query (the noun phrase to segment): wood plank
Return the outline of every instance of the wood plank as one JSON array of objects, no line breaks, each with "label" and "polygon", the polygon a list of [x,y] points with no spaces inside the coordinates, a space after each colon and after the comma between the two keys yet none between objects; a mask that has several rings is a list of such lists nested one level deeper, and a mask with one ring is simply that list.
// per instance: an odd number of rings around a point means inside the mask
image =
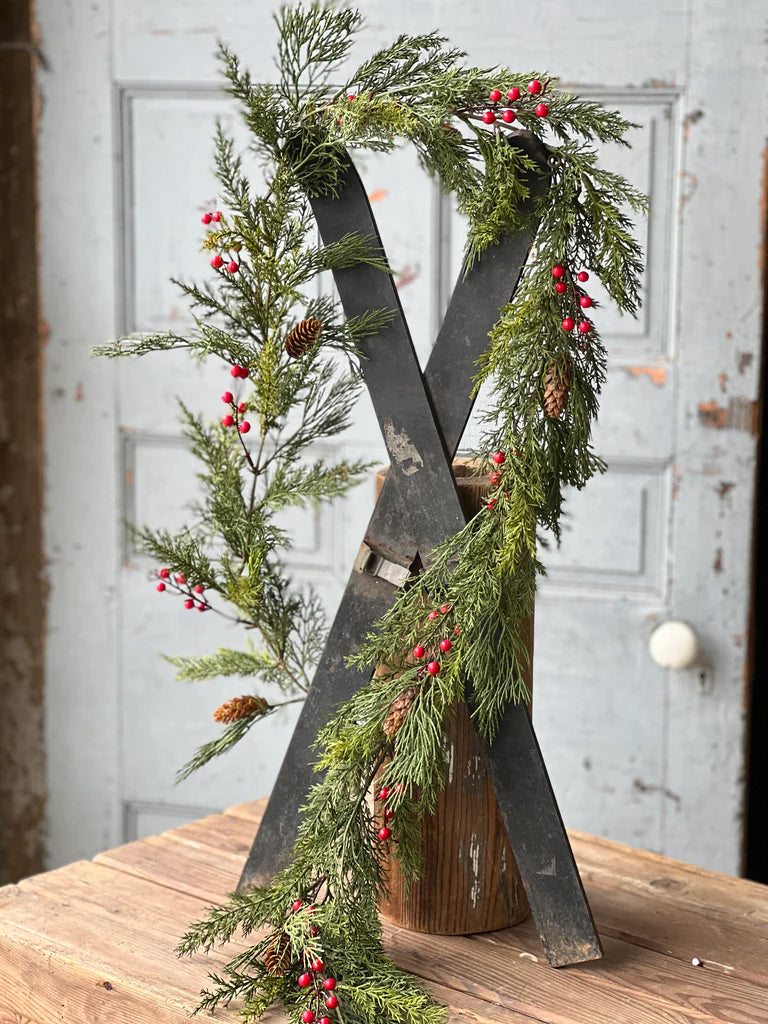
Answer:
[{"label": "wood plank", "polygon": [[235,891],[243,863],[242,856],[200,845],[185,844],[183,852],[179,852],[179,844],[167,835],[140,840],[97,855],[94,863],[143,878],[170,889],[196,897],[209,903],[223,901],[225,894]]},{"label": "wood plank", "polygon": [[[604,934],[625,940],[614,947],[616,957],[625,966],[622,987],[623,994],[639,981],[642,987],[647,976],[662,979],[655,987],[655,998],[666,999],[669,978],[676,979],[682,989],[703,985],[703,991],[721,992],[712,976],[690,966],[691,957],[696,955],[721,972],[726,959],[720,951],[719,960],[714,953],[720,942],[738,964],[732,965],[739,978],[763,980],[765,973],[760,958],[765,947],[765,936],[755,949],[737,931],[732,935],[725,929],[713,928],[711,942],[707,938],[706,923],[693,911],[682,920],[670,913],[663,901],[651,898],[643,900],[629,899],[621,893],[614,899],[610,890],[588,883],[588,893],[598,907],[598,922],[608,921]],[[141,853],[136,844],[122,849],[122,862],[125,866],[135,859],[150,878],[155,870],[165,877],[179,863],[174,858],[174,846],[170,837],[161,837],[157,845],[158,858],[156,864]],[[538,939],[532,924],[528,923],[504,933],[506,944],[512,944],[518,959],[530,961],[541,956]],[[635,975],[632,943],[656,954],[649,960],[637,952],[638,979]],[[499,963],[499,976],[509,978],[514,968],[508,964],[508,953],[505,963]],[[220,897],[212,886],[207,892],[198,887],[199,894],[212,902]],[[739,999],[740,986],[732,982],[723,995]],[[410,948],[406,953],[409,969],[413,968],[413,957],[420,955]],[[669,953],[677,959],[667,964],[658,953]],[[402,933],[391,926],[384,926],[387,936]],[[767,1000],[764,992],[755,996],[759,1005]],[[515,1004],[522,1012],[530,1012],[529,1004]],[[418,944],[418,938],[411,936],[410,945]],[[181,884],[186,885],[185,872],[180,875]],[[699,941],[694,950],[690,945],[697,937]],[[193,878],[198,872],[193,867],[189,873]],[[525,992],[529,985],[527,981],[521,987]],[[430,936],[429,945],[438,940]],[[638,920],[645,922],[641,928],[637,924]],[[501,991],[494,998],[501,1001]],[[596,978],[603,973],[598,968]],[[663,1016],[652,1019],[666,1020]]]},{"label": "wood plank", "polygon": [[605,944],[606,960],[558,971],[549,968],[539,948],[534,948],[535,934],[532,927],[523,925],[490,935],[464,938],[431,936],[427,944],[400,930],[385,928],[387,949],[399,964],[423,977],[443,981],[459,989],[519,1012],[536,1013],[550,1024],[673,1024],[763,1024],[768,1018],[768,993],[765,989],[716,973],[684,965],[673,959],[608,937]]},{"label": "wood plank", "polygon": [[[180,962],[172,952],[172,942],[189,922],[204,909],[201,902],[105,866],[82,862],[25,881],[17,891],[25,903],[10,923],[0,921],[0,950],[7,938],[20,953],[19,972],[0,968],[0,1012],[36,1013],[35,1020],[52,1021],[51,1008],[59,998],[67,1008],[66,1024],[150,1020],[162,1023],[186,1019],[208,972],[221,964],[223,955],[197,956]],[[488,1005],[467,993],[457,992],[433,981],[428,986],[435,996],[450,1007],[450,1024],[531,1024],[531,1016]],[[13,991],[25,993],[23,965],[43,957],[54,971],[57,985],[35,984],[41,1003],[31,1003],[27,993],[13,1002],[3,986],[10,977]],[[236,1021],[238,1003],[227,1011],[217,1011],[216,1020]],[[67,1001],[69,989],[89,995],[88,1001]],[[140,955],[126,956],[126,948],[133,948],[139,934],[142,938]],[[270,1021],[284,1021],[283,1013],[275,1010],[263,1019]],[[154,1012],[159,998],[166,1012],[161,1015]],[[233,954],[243,946],[234,942],[226,948]],[[62,931],[60,915],[65,915],[70,927]],[[61,975],[67,978],[62,988]]]},{"label": "wood plank", "polygon": [[671,956],[688,964],[694,956],[703,961],[707,968],[768,986],[768,927],[742,924],[743,918],[737,915],[730,919],[725,915],[708,914],[705,909],[681,900],[671,901],[617,885],[614,880],[588,870],[582,872],[589,900],[601,933]]},{"label": "wood plank", "polygon": [[612,877],[618,885],[627,886],[662,900],[681,901],[703,908],[707,913],[722,912],[729,918],[737,915],[760,924],[768,922],[768,889],[761,884],[717,873],[646,851],[642,851],[608,840],[572,831],[570,837],[579,868]]},{"label": "wood plank", "polygon": [[225,850],[230,854],[245,857],[250,849],[256,830],[254,823],[234,815],[216,814],[185,825],[162,834],[176,842],[196,846],[202,846],[217,850]]},{"label": "wood plank", "polygon": [[255,801],[251,801],[231,806],[225,810],[225,814],[245,819],[253,822],[258,826],[261,822],[269,799],[265,797]]},{"label": "wood plank", "polygon": [[[731,1021],[751,1024],[763,1018],[750,1015],[750,1006],[764,1005],[768,1017],[768,992],[744,992],[742,985],[719,974],[715,976],[651,951],[638,949],[626,942],[613,942],[610,954],[611,963],[604,968],[596,964],[590,976],[578,975],[577,988],[584,993],[581,1001],[576,1000],[573,1009],[578,1015],[568,1017],[568,1006],[573,1002],[574,970],[558,973],[541,964],[540,942],[531,923],[486,937],[488,949],[478,946],[481,939],[448,939],[431,935],[427,944],[422,936],[385,924],[386,943],[400,964],[438,983],[444,983],[452,963],[463,964],[467,945],[480,958],[470,966],[458,967],[453,982],[463,991],[504,1006],[507,1011],[542,1014],[542,1020],[577,1022],[591,1000],[602,1005],[604,1016],[594,1017],[594,1024],[636,1022],[640,1008],[650,1022]],[[174,864],[174,845],[167,835],[156,847],[163,874]],[[151,872],[154,865],[134,843],[125,852],[135,858],[143,870]],[[717,1007],[726,1002],[730,1016],[702,1010],[695,1000],[700,998]],[[180,879],[196,873],[194,867],[181,869],[177,858],[175,862]],[[199,893],[212,901],[222,896],[213,891]],[[522,1001],[509,995],[509,989],[527,994]],[[610,978],[609,990],[604,993],[604,978]],[[121,862],[123,867],[131,861],[127,855]],[[531,963],[538,968],[531,978]],[[494,977],[502,981],[494,987]]]},{"label": "wood plank", "polygon": [[[0,1004],[31,1016],[36,1021],[88,1022],[113,1020],[105,992],[111,1001],[114,993],[132,993],[125,1006],[140,1007],[145,1015],[138,1020],[166,1020],[151,1013],[155,1008],[168,1010],[168,1021],[180,1021],[190,1014],[208,972],[223,963],[220,953],[178,960],[169,943],[147,919],[129,918],[129,906],[125,914],[111,921],[109,914],[94,915],[91,908],[61,904],[36,892],[26,892],[0,919],[0,945],[7,957],[0,957]],[[28,1000],[45,995],[47,1011],[34,1015],[14,997],[14,980]],[[40,967],[42,972],[38,984],[31,985],[25,965]],[[62,1015],[54,997],[73,1007],[73,1015]],[[235,1022],[235,1014],[221,1019]]]}]

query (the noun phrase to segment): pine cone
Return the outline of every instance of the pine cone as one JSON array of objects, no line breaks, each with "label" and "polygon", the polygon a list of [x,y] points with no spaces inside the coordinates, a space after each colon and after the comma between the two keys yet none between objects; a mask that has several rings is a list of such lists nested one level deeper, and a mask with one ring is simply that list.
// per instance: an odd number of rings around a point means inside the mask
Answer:
[{"label": "pine cone", "polygon": [[290,953],[290,940],[284,931],[274,933],[270,942],[263,955],[264,965],[269,974],[275,977],[283,977],[290,965],[291,958]]},{"label": "pine cone", "polygon": [[544,404],[546,415],[551,418],[559,418],[567,403],[571,382],[571,374],[570,365],[563,370],[557,367],[553,362],[546,372],[544,391]]},{"label": "pine cone", "polygon": [[285,350],[292,359],[299,359],[317,341],[323,329],[321,322],[313,318],[301,320],[289,333],[285,341]]},{"label": "pine cone", "polygon": [[419,687],[410,686],[392,701],[383,725],[384,732],[390,739],[397,734],[404,723],[411,707],[419,695]]},{"label": "pine cone", "polygon": [[264,715],[269,707],[269,703],[263,698],[250,695],[233,698],[217,708],[213,715],[215,721],[227,724],[259,714]]}]

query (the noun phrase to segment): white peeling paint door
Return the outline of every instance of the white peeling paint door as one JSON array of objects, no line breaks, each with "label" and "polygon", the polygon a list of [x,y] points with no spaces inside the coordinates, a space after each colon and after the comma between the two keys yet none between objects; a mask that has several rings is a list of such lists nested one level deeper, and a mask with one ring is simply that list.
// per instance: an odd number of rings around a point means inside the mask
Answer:
[{"label": "white peeling paint door", "polygon": [[[642,230],[649,254],[645,309],[637,323],[599,312],[611,359],[597,442],[610,471],[571,501],[563,546],[549,554],[537,610],[535,722],[566,821],[571,826],[731,872],[739,871],[744,759],[744,676],[755,443],[751,428],[759,361],[758,207],[766,90],[760,5],[746,2],[737,20],[702,0],[655,5],[551,2],[507,5],[509,33],[502,20],[489,32],[487,4],[456,0],[398,3],[362,3],[369,20],[363,47],[379,46],[401,31],[443,30],[478,63],[545,68],[638,121],[633,151],[605,156],[652,196],[652,215]],[[233,45],[256,74],[270,75],[274,39],[268,4],[216,6],[200,0],[94,0],[89,4],[39,0],[42,46],[51,68],[42,74],[41,185],[44,314],[51,329],[46,358],[47,501],[46,536],[50,581],[47,687],[50,863],[56,865],[270,791],[294,718],[270,721],[231,755],[176,788],[173,773],[215,729],[210,712],[239,688],[226,680],[192,686],[175,682],[159,653],[201,653],[243,641],[236,632],[154,593],[147,563],[126,543],[123,521],[175,527],[194,494],[194,464],[179,435],[173,396],[214,417],[227,372],[162,355],[131,365],[89,359],[90,347],[126,331],[185,326],[187,315],[169,276],[206,277],[198,217],[215,202],[210,139],[216,116],[236,128],[235,113],[220,88],[212,55],[217,36]],[[408,152],[361,163],[419,352],[427,353],[458,266],[462,228]],[[318,587],[333,612],[372,504],[372,486],[363,485],[348,501],[294,520],[293,573]],[[671,617],[690,621],[702,643],[702,667],[672,674],[655,666],[646,647],[653,626]],[[366,400],[343,452],[382,459],[384,450]],[[732,74],[739,67],[740,94],[754,98],[733,117]]]}]

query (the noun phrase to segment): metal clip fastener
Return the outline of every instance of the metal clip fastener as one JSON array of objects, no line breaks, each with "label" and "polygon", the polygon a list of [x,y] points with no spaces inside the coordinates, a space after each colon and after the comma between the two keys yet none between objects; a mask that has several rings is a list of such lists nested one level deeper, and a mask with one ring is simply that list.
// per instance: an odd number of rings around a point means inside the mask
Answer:
[{"label": "metal clip fastener", "polygon": [[355,559],[354,570],[360,573],[367,573],[382,578],[398,588],[402,588],[411,575],[409,569],[398,564],[390,561],[377,554],[364,542],[361,546]]}]

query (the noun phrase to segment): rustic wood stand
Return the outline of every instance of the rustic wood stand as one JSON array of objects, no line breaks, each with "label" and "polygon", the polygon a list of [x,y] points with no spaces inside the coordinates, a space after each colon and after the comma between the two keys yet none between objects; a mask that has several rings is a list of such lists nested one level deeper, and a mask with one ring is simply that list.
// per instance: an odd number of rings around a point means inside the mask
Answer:
[{"label": "rustic wood stand", "polygon": [[[571,833],[570,839],[605,946],[606,959],[561,972],[547,968],[533,922],[478,937],[429,937],[384,923],[385,946],[395,961],[421,978],[434,995],[449,1007],[449,1024],[763,1024],[768,1020],[768,887],[712,873],[592,837]],[[174,957],[173,947],[188,926],[235,887],[266,801],[260,801],[130,844],[0,890],[0,1024],[185,1024],[196,1003],[207,972],[218,968],[237,948],[184,960]],[[240,1019],[235,1005],[207,1019],[232,1024]],[[270,1024],[287,1019],[277,1009],[263,1019]]]},{"label": "rustic wood stand", "polygon": [[[359,648],[372,626],[395,601],[398,591],[428,561],[430,552],[463,527],[466,521],[451,465],[471,413],[477,364],[500,308],[509,301],[527,259],[535,232],[532,219],[530,227],[486,250],[466,275],[460,277],[427,365],[422,373],[391,275],[364,264],[334,271],[334,280],[347,318],[361,315],[371,308],[391,311],[390,324],[361,343],[361,367],[390,458],[390,467],[273,790],[269,808],[251,849],[238,888],[268,883],[290,860],[302,808],[314,777],[307,751],[334,708],[367,682],[370,676],[346,665],[346,657]],[[526,707],[508,707],[492,744],[484,743],[482,752],[548,962],[558,967],[600,958],[602,949]],[[352,231],[371,238],[384,251],[363,184],[348,157],[339,194],[311,200],[322,241],[328,246]],[[539,168],[529,179],[531,198],[547,190],[546,153],[534,137],[522,132],[511,144],[524,148]]]}]

